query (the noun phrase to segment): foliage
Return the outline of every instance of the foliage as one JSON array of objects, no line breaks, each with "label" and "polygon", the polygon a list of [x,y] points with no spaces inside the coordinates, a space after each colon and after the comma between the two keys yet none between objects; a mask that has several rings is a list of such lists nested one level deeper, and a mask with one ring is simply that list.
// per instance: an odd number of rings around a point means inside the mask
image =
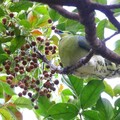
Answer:
[{"label": "foliage", "polygon": [[[61,65],[58,53],[59,36],[54,32],[58,29],[65,31],[69,31],[75,34],[78,33],[84,35],[84,27],[78,22],[64,18],[54,10],[50,9],[47,5],[45,5],[38,3],[34,3],[24,0],[19,1],[21,2],[13,2],[9,0],[0,1],[0,66],[0,99],[4,100],[4,104],[0,104],[0,113],[3,119],[4,120],[22,120],[22,114],[19,109],[25,108],[32,109],[38,118],[42,117],[46,120],[76,120],[80,119],[91,120],[120,120],[120,98],[116,99],[116,100],[113,106],[109,100],[100,96],[104,92],[112,97],[116,97],[120,95],[120,86],[119,84],[113,88],[106,82],[102,80],[96,78],[86,79],[80,78],[73,75],[60,75],[55,71],[52,70],[45,62],[41,60],[39,55],[36,51],[40,51],[40,53],[57,66]],[[105,28],[116,30],[112,25],[107,19],[101,20],[96,17],[97,31],[97,35],[100,39],[104,39],[104,32]],[[98,2],[102,4],[106,4],[108,2],[105,0],[94,0],[94,2]],[[115,51],[119,53],[119,41],[117,41]],[[116,16],[119,16],[119,11],[115,11]],[[20,88],[19,93],[16,92],[16,88]],[[114,2],[119,2],[118,0]]]}]

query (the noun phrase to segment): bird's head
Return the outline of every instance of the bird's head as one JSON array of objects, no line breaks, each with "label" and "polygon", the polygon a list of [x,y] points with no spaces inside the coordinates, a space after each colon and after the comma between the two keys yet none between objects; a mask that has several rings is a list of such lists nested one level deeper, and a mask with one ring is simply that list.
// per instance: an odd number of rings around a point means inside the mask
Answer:
[{"label": "bird's head", "polygon": [[63,31],[59,30],[55,32],[61,37],[68,36],[68,35],[72,35],[72,33],[68,31]]}]

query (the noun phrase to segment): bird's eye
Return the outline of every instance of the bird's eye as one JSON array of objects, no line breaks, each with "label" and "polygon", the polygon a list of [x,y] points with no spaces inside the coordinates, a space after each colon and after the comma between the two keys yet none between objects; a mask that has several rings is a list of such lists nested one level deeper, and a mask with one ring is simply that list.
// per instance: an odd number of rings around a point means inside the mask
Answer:
[{"label": "bird's eye", "polygon": [[63,31],[59,30],[58,32],[61,33],[65,33]]}]

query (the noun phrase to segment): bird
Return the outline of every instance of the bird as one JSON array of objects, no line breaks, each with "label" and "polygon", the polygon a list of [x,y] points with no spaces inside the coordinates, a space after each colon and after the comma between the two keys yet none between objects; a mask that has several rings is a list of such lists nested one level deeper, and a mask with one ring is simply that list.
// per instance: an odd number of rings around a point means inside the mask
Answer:
[{"label": "bird", "polygon": [[[86,36],[77,35],[77,34],[75,35],[71,33],[68,31],[62,31],[61,30],[57,31],[57,33],[60,37],[59,45],[58,46],[59,54],[61,62],[62,63],[64,68],[67,67],[75,65],[80,59],[85,57],[89,52],[91,48],[91,47],[87,41],[85,37]],[[120,76],[120,66],[108,60],[97,54],[94,54],[90,60],[85,64],[81,67],[73,71],[73,74],[77,76],[87,78],[91,77],[95,77],[103,79],[108,78],[112,78]]]}]

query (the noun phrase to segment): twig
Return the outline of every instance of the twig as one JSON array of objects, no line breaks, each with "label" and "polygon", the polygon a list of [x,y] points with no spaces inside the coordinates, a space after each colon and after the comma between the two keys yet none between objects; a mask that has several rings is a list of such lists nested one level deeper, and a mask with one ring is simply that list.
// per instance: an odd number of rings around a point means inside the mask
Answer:
[{"label": "twig", "polygon": [[116,35],[120,33],[120,32],[116,31],[118,32],[116,32],[107,38],[104,39],[103,42],[106,42]]}]

